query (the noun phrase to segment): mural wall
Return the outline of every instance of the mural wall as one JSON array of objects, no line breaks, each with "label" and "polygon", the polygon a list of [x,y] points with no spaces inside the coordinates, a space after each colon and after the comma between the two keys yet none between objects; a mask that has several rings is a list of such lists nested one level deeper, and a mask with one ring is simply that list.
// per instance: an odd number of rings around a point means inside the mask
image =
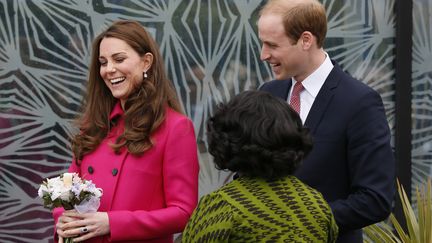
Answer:
[{"label": "mural wall", "polygon": [[[108,0],[35,0],[31,1],[9,0],[0,0],[0,242],[48,242],[52,240],[53,224],[50,212],[43,208],[37,194],[38,185],[44,178],[56,176],[67,168],[71,161],[68,137],[76,131],[73,122],[79,108],[85,85],[92,38],[112,22],[119,19],[135,19],[148,28],[159,44],[164,57],[168,73],[175,86],[187,115],[194,121],[200,157],[200,195],[208,193],[230,180],[231,175],[215,170],[206,148],[204,124],[216,104],[228,100],[234,95],[244,90],[255,89],[264,82],[273,78],[269,66],[259,60],[260,44],[256,31],[257,11],[266,0],[193,0],[189,1],[173,0],[132,0],[128,1]],[[327,9],[329,24],[328,38],[325,47],[331,57],[339,62],[343,68],[378,91],[383,98],[390,126],[394,134],[394,72],[393,68],[395,32],[394,0],[322,0]],[[431,119],[430,84],[431,60],[430,1],[416,0],[416,11],[423,14],[416,27],[418,49],[415,53],[414,91],[416,112],[420,114],[413,132],[416,136],[413,160],[417,178],[431,173]]]},{"label": "mural wall", "polygon": [[432,17],[432,0],[413,0],[413,44],[412,55],[413,59],[412,64],[412,111],[413,115],[412,144],[412,185],[413,191],[419,183],[424,182],[426,177],[432,177]]}]

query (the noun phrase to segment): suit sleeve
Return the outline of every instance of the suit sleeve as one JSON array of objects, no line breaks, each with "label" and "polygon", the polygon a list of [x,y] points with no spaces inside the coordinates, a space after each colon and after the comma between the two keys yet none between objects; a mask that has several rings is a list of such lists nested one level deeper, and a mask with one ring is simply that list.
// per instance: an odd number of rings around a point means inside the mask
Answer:
[{"label": "suit sleeve", "polygon": [[198,201],[198,176],[199,168],[198,164],[196,140],[192,123],[189,119],[184,118],[172,122],[176,124],[169,124],[170,128],[165,147],[164,154],[162,174],[163,178],[163,188],[167,207],[156,210],[146,211],[141,210],[135,211],[112,211],[108,212],[111,232],[111,241],[134,240],[156,238],[161,237],[179,232],[183,230]]},{"label": "suit sleeve", "polygon": [[352,118],[349,123],[347,129],[347,157],[351,182],[351,194],[344,200],[337,200],[330,203],[332,209],[338,225],[341,232],[354,229],[358,229],[385,219],[390,214],[395,192],[395,162],[393,152],[390,145],[390,133],[383,105],[380,97],[378,93],[371,91],[362,97],[354,111]]}]

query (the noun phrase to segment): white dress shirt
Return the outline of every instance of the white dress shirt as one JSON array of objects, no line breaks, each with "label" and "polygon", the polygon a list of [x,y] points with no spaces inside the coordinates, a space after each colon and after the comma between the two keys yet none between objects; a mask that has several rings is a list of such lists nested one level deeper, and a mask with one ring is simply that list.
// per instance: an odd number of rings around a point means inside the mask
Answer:
[{"label": "white dress shirt", "polygon": [[[326,52],[326,57],[324,61],[315,71],[302,81],[302,86],[303,84],[304,90],[300,94],[300,117],[303,123],[304,124],[314,101],[322,86],[333,68],[333,65],[330,59],[328,54]],[[297,81],[292,77],[292,84],[290,92],[289,91],[288,102],[289,102],[291,95],[293,89],[292,89]]]}]

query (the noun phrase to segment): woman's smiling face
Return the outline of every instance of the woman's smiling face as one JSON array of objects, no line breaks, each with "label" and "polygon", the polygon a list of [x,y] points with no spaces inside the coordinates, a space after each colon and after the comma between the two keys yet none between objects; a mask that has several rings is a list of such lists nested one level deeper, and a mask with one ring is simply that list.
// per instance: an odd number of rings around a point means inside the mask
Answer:
[{"label": "woman's smiling face", "polygon": [[123,107],[126,100],[143,81],[143,72],[148,70],[150,68],[151,64],[148,59],[148,55],[153,56],[149,53],[141,57],[141,56],[129,45],[124,41],[120,39],[111,37],[102,38],[99,49],[100,74],[106,85],[110,90],[112,94],[115,98],[119,99]]}]

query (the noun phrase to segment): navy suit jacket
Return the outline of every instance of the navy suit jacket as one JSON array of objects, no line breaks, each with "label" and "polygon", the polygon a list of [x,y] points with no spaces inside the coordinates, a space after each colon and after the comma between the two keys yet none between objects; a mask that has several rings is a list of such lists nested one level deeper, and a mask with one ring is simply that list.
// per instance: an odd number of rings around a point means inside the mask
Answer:
[{"label": "navy suit jacket", "polygon": [[[382,101],[380,95],[368,86],[345,73],[337,64],[334,67],[320,90],[313,104],[304,125],[309,128],[314,142],[314,147],[301,166],[296,172],[296,176],[304,182],[320,191],[329,203],[339,227],[339,233],[338,242],[362,242],[362,233],[361,228],[387,218],[391,210],[395,192],[395,163],[393,153],[390,144],[390,133]],[[291,86],[291,80],[274,80],[264,84],[260,89],[286,100]]]}]

